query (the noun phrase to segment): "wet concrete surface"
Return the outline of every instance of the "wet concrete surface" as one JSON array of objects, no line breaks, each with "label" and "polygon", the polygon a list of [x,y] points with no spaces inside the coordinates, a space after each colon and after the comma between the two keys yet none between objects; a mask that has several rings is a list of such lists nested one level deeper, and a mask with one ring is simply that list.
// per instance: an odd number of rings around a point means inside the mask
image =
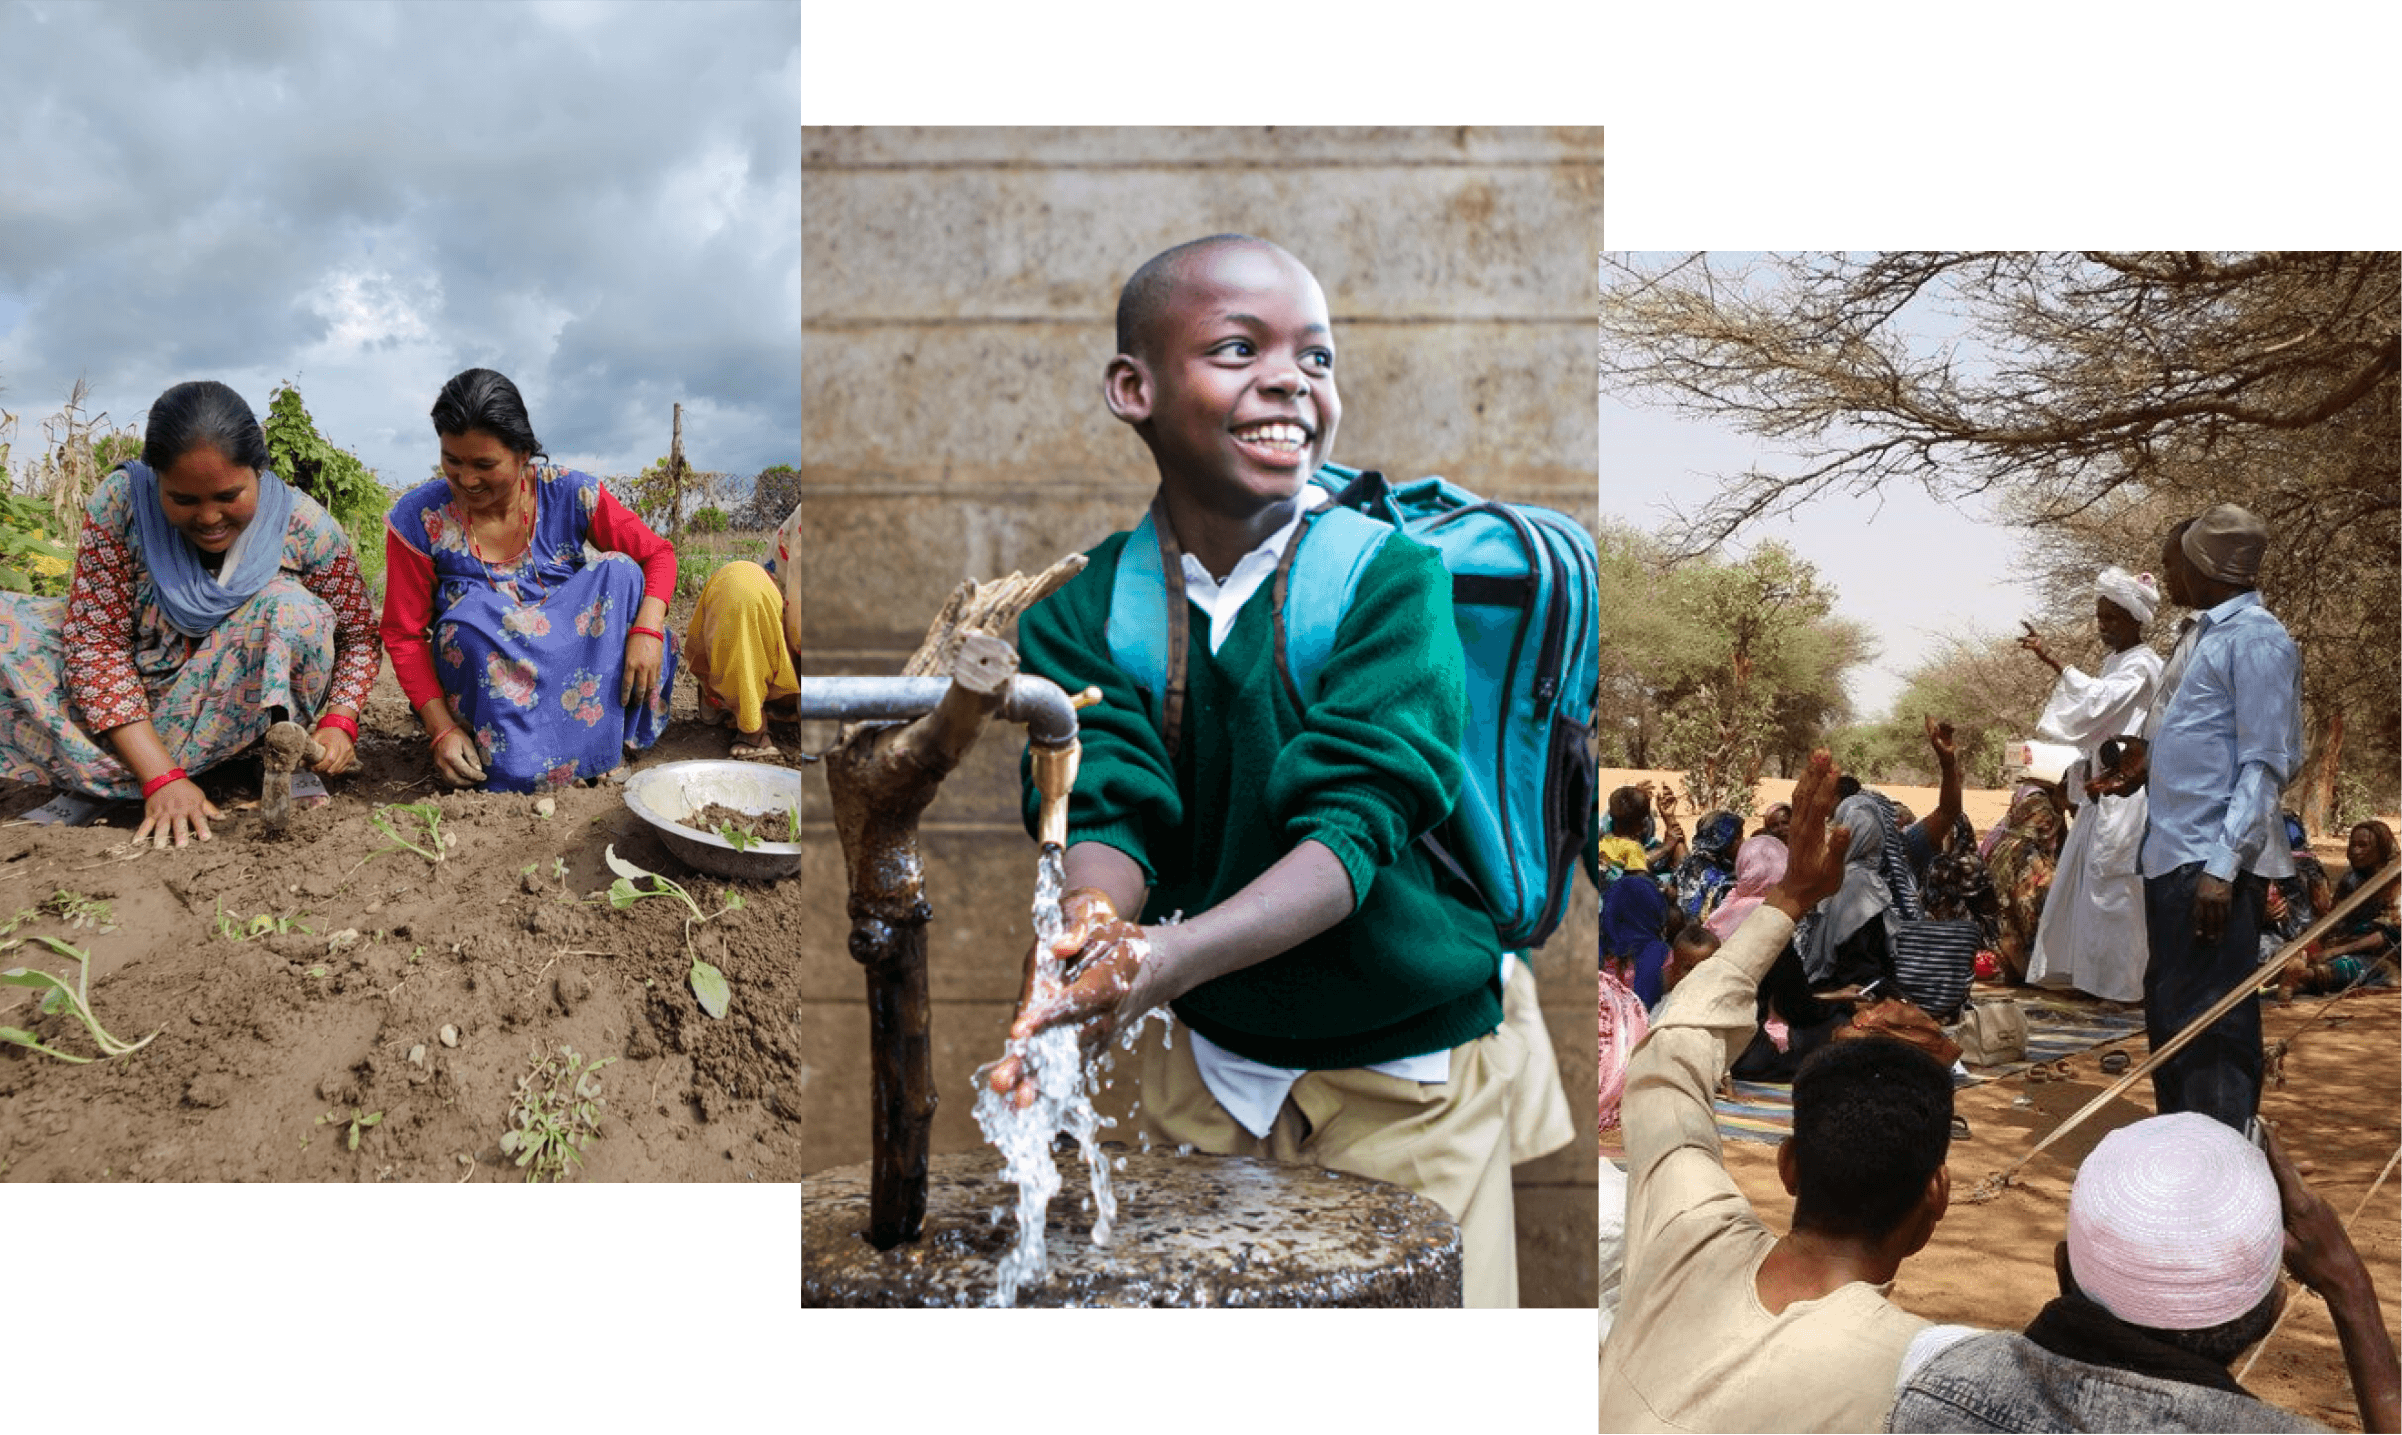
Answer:
[{"label": "wet concrete surface", "polygon": [[[1398,1186],[1314,1167],[1282,1165],[1246,1158],[1135,1152],[1110,1146],[1119,1215],[1109,1246],[1091,1244],[1085,1166],[1073,1153],[1059,1156],[1063,1181],[1046,1229],[1050,1275],[1019,1290],[1023,1306],[1212,1307],[1458,1307],[1461,1303],[1461,1257],[1458,1228],[1439,1206]],[[999,1258],[1015,1240],[1015,1188],[1001,1181],[998,1153],[982,1148],[932,1159],[924,1234],[920,1240],[880,1253],[869,1242],[870,1166],[862,1164],[809,1175],[803,1181],[803,1304],[808,1306],[951,1307],[989,1304]]]}]

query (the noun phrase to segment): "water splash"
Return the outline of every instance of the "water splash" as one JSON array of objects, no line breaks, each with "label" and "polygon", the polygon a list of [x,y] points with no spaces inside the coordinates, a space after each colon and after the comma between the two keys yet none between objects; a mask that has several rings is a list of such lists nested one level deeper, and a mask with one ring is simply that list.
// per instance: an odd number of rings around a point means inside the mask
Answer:
[{"label": "water splash", "polygon": [[[987,1140],[1003,1158],[1002,1179],[1017,1187],[1018,1240],[1000,1261],[992,1305],[1011,1306],[1021,1286],[1041,1283],[1049,1269],[1044,1237],[1048,1206],[1062,1183],[1052,1150],[1060,1133],[1074,1135],[1090,1176],[1093,1243],[1107,1244],[1117,1212],[1108,1163],[1099,1150],[1097,1131],[1111,1123],[1098,1116],[1091,1099],[1107,1061],[1106,1045],[1086,1060],[1073,1027],[1062,1024],[1024,1040],[1011,1038],[1005,1052],[1023,1063],[1038,1095],[1030,1106],[1020,1111],[1011,1096],[991,1091],[986,1068],[978,1072],[975,1117]],[[1046,1001],[1062,990],[1064,963],[1050,951],[1066,930],[1060,900],[1064,886],[1064,861],[1059,847],[1046,844],[1039,857],[1032,916],[1040,953],[1033,984],[1033,1000]]]}]

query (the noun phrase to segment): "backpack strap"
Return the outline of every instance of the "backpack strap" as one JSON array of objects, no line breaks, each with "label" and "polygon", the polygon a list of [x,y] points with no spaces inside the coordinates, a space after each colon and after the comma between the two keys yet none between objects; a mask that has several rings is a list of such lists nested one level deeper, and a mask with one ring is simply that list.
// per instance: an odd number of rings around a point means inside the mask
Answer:
[{"label": "backpack strap", "polygon": [[1294,706],[1305,711],[1362,575],[1395,528],[1331,502],[1304,514],[1301,526],[1280,559],[1271,582],[1274,649],[1279,675]]},{"label": "backpack strap", "polygon": [[1185,697],[1189,612],[1182,566],[1182,550],[1160,501],[1155,497],[1149,511],[1121,549],[1104,636],[1114,664],[1140,687],[1153,704],[1152,718],[1173,763],[1178,754]]}]

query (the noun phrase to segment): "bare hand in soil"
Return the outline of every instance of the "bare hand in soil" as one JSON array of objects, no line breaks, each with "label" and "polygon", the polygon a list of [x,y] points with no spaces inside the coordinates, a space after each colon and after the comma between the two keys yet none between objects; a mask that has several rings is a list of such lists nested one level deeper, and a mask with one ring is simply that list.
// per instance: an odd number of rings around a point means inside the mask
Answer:
[{"label": "bare hand in soil", "polygon": [[138,844],[148,835],[156,849],[166,848],[171,833],[176,847],[185,847],[195,834],[203,841],[214,840],[207,821],[212,817],[222,819],[224,814],[211,803],[196,783],[185,777],[169,784],[151,795],[145,802],[145,816],[131,840]]},{"label": "bare hand in soil", "polygon": [[[1077,1026],[1081,1044],[1088,1050],[1108,1040],[1124,1017],[1144,1012],[1151,1003],[1139,994],[1144,985],[1142,965],[1151,955],[1151,944],[1142,926],[1120,919],[1106,894],[1095,888],[1077,888],[1061,898],[1064,933],[1049,955],[1068,957],[1064,986],[1047,1000],[1038,1000],[1034,993],[1043,952],[1031,943],[1025,962],[1017,1016],[1009,1035],[1016,1041],[1065,1023]],[[1030,1106],[1038,1095],[1018,1058],[1010,1055],[993,1067],[989,1079],[994,1092],[1011,1093],[1020,1109]]]},{"label": "bare hand in soil", "polygon": [[480,764],[474,742],[462,727],[453,726],[431,744],[437,775],[452,786],[469,786],[481,784],[488,779]]}]

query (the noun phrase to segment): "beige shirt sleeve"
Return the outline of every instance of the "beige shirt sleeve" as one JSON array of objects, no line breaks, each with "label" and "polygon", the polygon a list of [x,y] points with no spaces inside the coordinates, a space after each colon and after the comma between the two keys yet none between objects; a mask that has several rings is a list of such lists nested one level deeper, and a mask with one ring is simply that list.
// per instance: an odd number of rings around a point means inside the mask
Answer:
[{"label": "beige shirt sleeve", "polygon": [[1749,1216],[1749,1207],[1724,1169],[1713,1102],[1717,1083],[1757,1030],[1757,986],[1793,933],[1793,920],[1765,903],[1749,915],[1723,947],[1677,985],[1630,1061],[1621,1111],[1627,1158],[1626,1281],[1629,1288],[1641,1283],[1646,1249],[1664,1222],[1716,1198],[1732,1202],[1730,1212]]}]

